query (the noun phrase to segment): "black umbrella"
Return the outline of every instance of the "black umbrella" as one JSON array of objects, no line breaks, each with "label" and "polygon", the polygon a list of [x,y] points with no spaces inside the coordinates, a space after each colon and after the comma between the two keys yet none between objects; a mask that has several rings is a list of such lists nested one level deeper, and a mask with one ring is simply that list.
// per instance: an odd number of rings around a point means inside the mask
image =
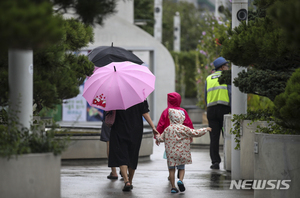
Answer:
[{"label": "black umbrella", "polygon": [[88,55],[89,60],[94,63],[95,66],[97,67],[101,67],[107,65],[112,62],[118,62],[129,61],[134,63],[141,64],[144,62],[131,52],[125,49],[120,47],[116,47],[112,45],[113,46],[101,46],[93,49]]}]

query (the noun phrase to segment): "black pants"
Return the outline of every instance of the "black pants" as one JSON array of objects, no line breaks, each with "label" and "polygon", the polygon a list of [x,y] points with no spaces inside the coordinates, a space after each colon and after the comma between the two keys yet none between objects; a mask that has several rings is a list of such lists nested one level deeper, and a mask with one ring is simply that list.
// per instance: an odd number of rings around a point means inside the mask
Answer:
[{"label": "black pants", "polygon": [[219,142],[221,130],[223,135],[223,129],[222,131],[224,116],[225,114],[229,114],[231,111],[231,110],[230,106],[220,105],[216,105],[207,108],[207,118],[209,123],[209,127],[213,128],[211,129],[213,130],[209,133],[210,135],[210,155],[212,163],[212,164],[221,162],[221,159],[219,153]]}]

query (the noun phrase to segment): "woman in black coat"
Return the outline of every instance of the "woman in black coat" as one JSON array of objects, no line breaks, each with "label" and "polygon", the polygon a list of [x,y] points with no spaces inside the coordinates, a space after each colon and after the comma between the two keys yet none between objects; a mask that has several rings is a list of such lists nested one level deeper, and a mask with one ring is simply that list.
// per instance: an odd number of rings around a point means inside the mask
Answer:
[{"label": "woman in black coat", "polygon": [[[111,128],[109,151],[110,150],[108,166],[111,167],[120,167],[121,173],[124,179],[125,187],[124,185],[123,191],[129,191],[133,188],[132,183],[133,178],[138,162],[139,152],[143,134],[143,116],[151,127],[153,131],[153,135],[159,134],[155,127],[149,114],[149,106],[146,100],[143,102],[135,105],[125,110],[117,110],[116,113],[115,121]],[[129,171],[129,179],[127,176],[127,171]]]}]

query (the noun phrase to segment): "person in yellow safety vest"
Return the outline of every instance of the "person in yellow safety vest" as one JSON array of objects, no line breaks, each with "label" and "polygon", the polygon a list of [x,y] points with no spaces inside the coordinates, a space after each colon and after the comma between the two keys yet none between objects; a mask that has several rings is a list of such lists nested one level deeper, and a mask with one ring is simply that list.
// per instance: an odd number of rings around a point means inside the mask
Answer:
[{"label": "person in yellow safety vest", "polygon": [[205,100],[207,107],[207,117],[209,125],[212,129],[210,136],[210,154],[212,165],[209,167],[212,169],[220,169],[219,165],[221,160],[219,153],[219,144],[220,134],[222,130],[223,124],[224,115],[231,113],[231,85],[219,84],[218,79],[221,75],[222,71],[229,69],[228,62],[222,57],[218,57],[213,63],[215,68],[215,72],[207,77],[205,84]]}]

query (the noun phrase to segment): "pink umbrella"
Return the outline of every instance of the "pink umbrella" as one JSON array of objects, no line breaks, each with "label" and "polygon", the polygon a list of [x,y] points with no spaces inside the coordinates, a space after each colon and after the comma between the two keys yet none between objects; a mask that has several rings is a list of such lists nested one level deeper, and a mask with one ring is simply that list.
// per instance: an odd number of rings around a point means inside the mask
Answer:
[{"label": "pink umbrella", "polygon": [[96,107],[102,109],[106,111],[113,110],[124,110],[134,105],[144,101],[151,92],[153,92],[155,85],[155,77],[147,67],[143,66],[127,61],[125,62],[113,62],[103,67],[99,68],[93,73],[91,77],[86,80],[84,87],[83,96],[91,106]]}]

